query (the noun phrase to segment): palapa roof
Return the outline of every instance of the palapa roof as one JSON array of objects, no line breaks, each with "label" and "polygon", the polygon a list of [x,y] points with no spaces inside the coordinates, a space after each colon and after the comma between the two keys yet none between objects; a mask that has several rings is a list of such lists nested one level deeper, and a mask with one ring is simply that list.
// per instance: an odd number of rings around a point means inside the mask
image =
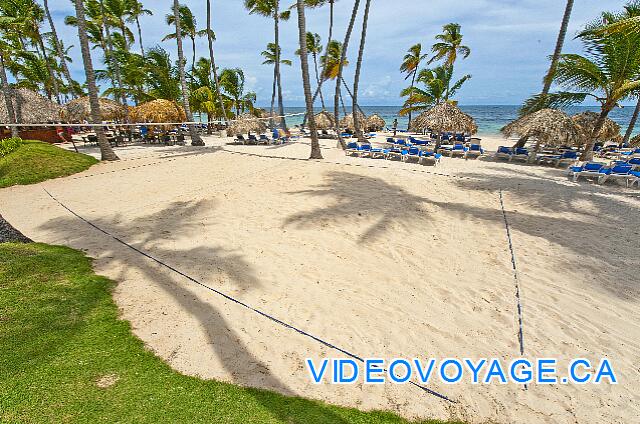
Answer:
[{"label": "palapa roof", "polygon": [[[91,112],[89,98],[90,97],[86,96],[71,100],[65,105],[62,112],[62,116],[66,121],[75,122],[79,122],[91,119]],[[103,121],[122,120],[126,115],[124,106],[113,100],[101,97],[98,99],[100,108],[101,120]]]},{"label": "palapa roof", "polygon": [[134,122],[163,123],[166,122],[173,123],[177,123],[186,121],[186,115],[183,108],[178,104],[176,102],[163,99],[157,99],[142,104],[131,109],[130,115],[130,119]]},{"label": "palapa roof", "polygon": [[630,139],[630,145],[634,147],[640,147],[640,134],[637,134],[637,135]]},{"label": "palapa roof", "polygon": [[417,117],[412,121],[411,129],[415,131],[430,130],[440,132],[463,132],[471,134],[475,134],[478,128],[473,118],[463,112],[456,106],[448,102],[444,102],[439,104],[424,112]]},{"label": "palapa roof", "polygon": [[[28,124],[58,122],[61,118],[60,113],[62,108],[57,104],[38,93],[25,88],[10,89],[14,110],[17,116],[18,123]],[[0,90],[0,123],[8,123],[10,122],[3,90]]]},{"label": "palapa roof", "polygon": [[[355,127],[354,123],[353,114],[349,114],[343,118],[339,121],[339,125],[341,128],[345,128],[351,132],[355,132]],[[359,125],[361,130],[365,130],[366,121],[366,117],[363,113],[358,111]]]},{"label": "palapa roof", "polygon": [[[588,111],[572,116],[573,122],[577,125],[579,141],[582,144],[586,143],[592,136],[596,122],[599,118],[599,113]],[[614,141],[620,137],[620,126],[615,122],[608,118],[606,118],[604,126],[597,136],[596,141]]]},{"label": "palapa roof", "polygon": [[384,119],[379,115],[378,114],[374,114],[369,116],[366,120],[366,127],[367,131],[379,131],[383,129],[385,127],[386,123]]},{"label": "palapa roof", "polygon": [[543,143],[548,144],[570,144],[579,141],[579,131],[573,120],[565,113],[559,110],[546,108],[524,116],[510,123],[501,129],[505,137],[509,137],[513,136],[534,138]]},{"label": "palapa roof", "polygon": [[250,114],[244,114],[232,122],[227,131],[228,135],[235,135],[246,134],[252,132],[257,133],[261,133],[265,132],[267,127],[265,119],[259,119],[254,116]]},{"label": "palapa roof", "polygon": [[315,115],[314,117],[317,129],[322,130],[326,130],[335,128],[335,119],[334,115],[327,111],[322,111]]}]

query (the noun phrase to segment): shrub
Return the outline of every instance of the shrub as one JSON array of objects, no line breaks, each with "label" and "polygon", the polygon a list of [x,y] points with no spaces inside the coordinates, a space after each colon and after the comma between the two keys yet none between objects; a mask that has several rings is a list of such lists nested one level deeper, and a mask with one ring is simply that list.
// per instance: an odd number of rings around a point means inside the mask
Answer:
[{"label": "shrub", "polygon": [[11,138],[0,140],[0,157],[4,157],[16,150],[23,144],[23,140],[18,137],[11,137]]}]

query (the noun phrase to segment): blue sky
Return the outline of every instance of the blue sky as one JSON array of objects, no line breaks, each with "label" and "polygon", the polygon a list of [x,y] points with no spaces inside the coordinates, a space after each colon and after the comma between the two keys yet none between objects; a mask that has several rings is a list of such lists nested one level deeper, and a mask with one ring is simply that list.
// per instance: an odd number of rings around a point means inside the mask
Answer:
[{"label": "blue sky", "polygon": [[[407,85],[398,69],[406,50],[418,41],[429,48],[443,25],[449,22],[461,23],[465,42],[472,50],[471,57],[457,63],[456,74],[461,75],[469,73],[473,76],[455,98],[463,105],[495,105],[518,104],[541,88],[541,79],[548,66],[548,57],[553,51],[565,5],[562,0],[373,0],[369,20],[369,30],[361,79],[360,103],[364,105],[401,105],[399,91]],[[271,99],[272,69],[262,64],[260,53],[273,38],[272,20],[247,14],[242,0],[213,0],[213,24],[217,39],[215,47],[219,67],[240,67],[245,71],[248,89],[257,93],[259,105],[266,105]],[[294,14],[291,20],[282,24],[281,37],[284,57],[295,60],[293,66],[283,68],[283,86],[286,106],[301,106],[304,102],[301,86],[300,67],[293,53],[297,47],[297,22]],[[146,48],[159,44],[175,56],[175,42],[161,42],[162,37],[172,30],[164,22],[165,15],[170,11],[171,1],[143,0],[146,7],[154,12],[153,16],[142,18],[143,36]],[[564,52],[580,52],[580,44],[572,38],[578,30],[602,11],[621,9],[625,2],[610,0],[576,0]],[[72,72],[77,79],[84,80],[76,30],[63,24],[64,16],[74,14],[70,0],[49,0],[59,34],[67,45],[74,45]],[[328,7],[307,12],[307,29],[320,34],[325,44],[328,28]],[[338,0],[336,4],[335,30],[337,39],[343,39],[353,4],[353,0]],[[346,71],[347,82],[352,81],[361,23],[359,19],[350,47],[349,55],[352,63]],[[204,0],[182,0],[194,10],[200,28],[206,27],[206,4]],[[198,55],[207,55],[207,41],[203,38],[197,42]],[[94,58],[97,67],[102,61],[96,51]],[[185,43],[186,55],[191,56],[190,43]]]}]

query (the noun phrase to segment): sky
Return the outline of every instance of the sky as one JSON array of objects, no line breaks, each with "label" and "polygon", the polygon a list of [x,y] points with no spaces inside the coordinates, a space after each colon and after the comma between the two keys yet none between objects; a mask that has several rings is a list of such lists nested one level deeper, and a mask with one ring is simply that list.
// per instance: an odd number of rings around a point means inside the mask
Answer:
[{"label": "sky", "polygon": [[[463,105],[515,105],[541,90],[542,78],[548,67],[548,57],[554,49],[566,2],[562,0],[372,0],[360,86],[360,105],[399,105],[403,102],[398,93],[408,84],[398,69],[408,48],[419,41],[428,50],[445,23],[454,22],[461,24],[464,43],[472,49],[469,58],[456,62],[456,76],[471,74],[471,78],[455,97]],[[273,71],[271,66],[263,65],[260,53],[273,38],[273,21],[267,18],[248,14],[241,0],[213,0],[213,28],[217,38],[214,48],[218,67],[241,67],[245,73],[247,90],[256,92],[260,107],[270,103]],[[299,60],[294,55],[298,42],[297,16],[292,13],[292,19],[281,24],[282,57],[293,60],[293,66],[282,66],[283,95],[286,106],[304,106]],[[141,18],[145,49],[159,44],[177,58],[176,41],[161,42],[162,37],[174,30],[165,24],[165,15],[171,11],[171,0],[141,0],[154,15]],[[581,53],[581,43],[574,39],[576,33],[603,10],[620,10],[626,2],[610,0],[576,0],[564,51],[568,53]],[[71,71],[75,78],[83,82],[84,76],[76,28],[64,26],[64,16],[75,14],[70,0],[50,0],[49,4],[60,36],[66,46],[73,45]],[[320,34],[324,45],[328,32],[329,8],[307,10],[307,30]],[[353,0],[336,0],[334,39],[343,40],[353,5]],[[362,8],[349,47],[350,66],[345,70],[346,81],[351,85],[360,41]],[[202,0],[183,0],[194,12],[200,28],[206,28],[206,2]],[[196,48],[198,56],[208,56],[207,41],[205,37],[198,40]],[[94,67],[102,67],[101,54],[94,50]],[[185,57],[191,57],[191,47],[189,42],[185,44]],[[335,87],[332,83],[325,91],[328,98]],[[294,0],[285,1],[281,4],[287,8]],[[133,50],[140,50],[136,40]]]}]

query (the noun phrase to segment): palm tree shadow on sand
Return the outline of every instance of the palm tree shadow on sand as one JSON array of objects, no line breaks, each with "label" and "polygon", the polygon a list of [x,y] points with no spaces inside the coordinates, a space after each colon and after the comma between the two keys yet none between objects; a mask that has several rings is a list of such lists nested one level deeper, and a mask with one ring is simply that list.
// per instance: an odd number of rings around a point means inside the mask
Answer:
[{"label": "palm tree shadow on sand", "polygon": [[[100,238],[101,258],[112,258],[127,264],[134,271],[139,271],[147,281],[152,281],[175,301],[185,311],[195,318],[206,333],[207,343],[229,375],[235,377],[233,382],[242,386],[273,390],[287,396],[297,396],[277,376],[272,374],[267,366],[251,353],[242,343],[233,327],[211,302],[202,302],[190,289],[193,283],[173,272],[161,272],[161,266],[71,215],[67,217],[49,221],[40,228],[56,235],[70,246],[86,245],[86,241]],[[177,263],[177,258],[188,258],[192,264],[207,264],[225,274],[229,280],[243,291],[259,287],[261,283],[254,269],[244,256],[221,248],[198,247],[178,251],[161,247],[156,243],[160,239],[167,240],[167,229],[171,229],[171,233],[183,236],[195,236],[200,228],[200,218],[212,212],[209,202],[174,202],[164,209],[155,213],[134,219],[108,218],[98,218],[90,222],[127,242],[137,237],[131,245],[184,272],[192,268]],[[326,406],[316,401],[294,398],[287,402],[274,402],[273,397],[263,390],[250,388],[249,392],[253,398],[282,422],[296,422],[302,417],[308,417],[309,422],[341,423],[346,422]],[[253,313],[247,310],[247,319],[253,319]],[[190,346],[180,346],[176,349],[188,350]],[[210,293],[213,298],[219,295]],[[81,215],[83,211],[75,211]]]},{"label": "palm tree shadow on sand", "polygon": [[[614,247],[620,254],[607,268],[608,280],[585,278],[585,283],[597,285],[625,300],[636,300],[640,294],[640,287],[632,283],[635,279],[633,272],[640,263],[640,247],[637,243],[637,232],[626,230],[640,227],[640,216],[633,207],[615,198],[594,196],[588,187],[561,186],[558,193],[550,193],[542,184],[538,190],[526,189],[532,180],[523,176],[511,175],[500,176],[470,175],[473,179],[455,180],[451,187],[496,198],[494,208],[482,207],[464,203],[430,199],[412,194],[403,188],[379,178],[343,172],[328,172],[325,183],[313,189],[288,193],[299,197],[328,197],[336,200],[328,206],[287,216],[283,225],[295,225],[301,228],[317,227],[324,221],[336,221],[356,223],[355,219],[360,214],[377,217],[375,224],[364,229],[358,240],[360,244],[368,244],[374,241],[393,226],[403,224],[414,227],[427,223],[433,206],[447,213],[490,223],[504,232],[504,223],[497,192],[501,187],[507,196],[507,211],[511,227],[517,242],[518,232],[543,239],[568,249],[585,258],[581,261],[566,263],[567,269],[582,269],[585,275],[597,275],[603,272],[601,265],[602,251]],[[525,202],[536,211],[547,212],[554,211],[580,213],[590,222],[584,224],[584,238],[575,232],[575,221],[570,217],[545,215],[532,212],[517,211],[509,212],[509,197],[519,202]],[[592,215],[575,205],[589,201],[597,210],[605,210],[605,202],[615,202],[619,215],[607,215],[604,219],[594,220]],[[584,240],[595,240],[590,244]]]}]

